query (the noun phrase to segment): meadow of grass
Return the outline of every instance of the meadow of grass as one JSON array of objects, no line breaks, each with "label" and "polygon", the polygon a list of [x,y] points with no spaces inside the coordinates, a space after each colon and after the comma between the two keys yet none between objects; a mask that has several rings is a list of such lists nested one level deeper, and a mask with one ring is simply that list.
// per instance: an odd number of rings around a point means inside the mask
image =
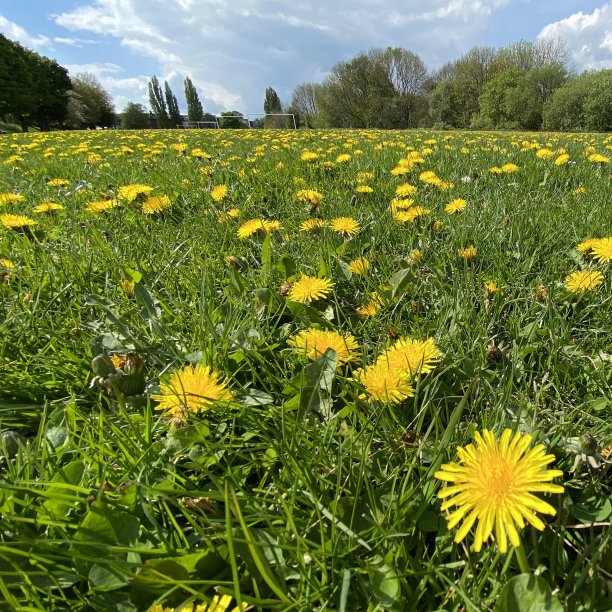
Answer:
[{"label": "meadow of grass", "polygon": [[[38,610],[260,609],[265,610],[612,610],[612,537],[609,469],[612,444],[612,251],[604,239],[598,251],[584,241],[612,237],[611,136],[588,134],[448,133],[443,132],[183,130],[130,132],[114,131],[4,135],[0,140],[0,593],[7,609]],[[540,514],[545,528],[523,527],[518,550],[491,536],[476,552],[474,530],[456,544],[438,495],[444,485],[435,475],[485,429],[500,437],[505,428],[529,434],[551,454],[562,494],[539,493],[556,514]],[[429,341],[430,352],[411,370],[372,369],[408,340]],[[298,333],[315,329],[336,340],[325,343],[299,348]],[[199,397],[187,395],[186,374],[201,375]],[[303,276],[322,286],[310,302]],[[567,276],[585,270],[580,287]]]}]

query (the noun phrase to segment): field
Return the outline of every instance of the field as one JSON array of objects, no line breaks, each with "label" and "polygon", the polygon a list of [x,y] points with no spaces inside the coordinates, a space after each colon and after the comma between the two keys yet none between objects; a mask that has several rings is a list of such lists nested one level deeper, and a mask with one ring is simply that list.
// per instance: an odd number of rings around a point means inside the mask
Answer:
[{"label": "field", "polygon": [[236,130],[106,131],[4,135],[0,141],[0,598],[17,610],[435,610],[612,610],[612,549],[610,465],[612,450],[612,136],[589,134]]}]

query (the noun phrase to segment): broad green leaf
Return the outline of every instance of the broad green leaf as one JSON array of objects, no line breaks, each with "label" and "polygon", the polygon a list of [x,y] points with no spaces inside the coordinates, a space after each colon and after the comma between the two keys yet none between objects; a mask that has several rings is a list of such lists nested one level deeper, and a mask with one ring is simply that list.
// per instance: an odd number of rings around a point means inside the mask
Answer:
[{"label": "broad green leaf", "polygon": [[370,580],[371,592],[372,597],[385,609],[390,610],[398,609],[399,600],[401,591],[400,581],[398,576],[394,569],[389,566],[381,557],[377,555],[367,563],[367,569]]},{"label": "broad green leaf", "polygon": [[530,574],[521,574],[509,580],[504,586],[498,598],[494,608],[494,612],[563,612],[563,607],[557,598],[552,595],[550,587],[543,578]]}]

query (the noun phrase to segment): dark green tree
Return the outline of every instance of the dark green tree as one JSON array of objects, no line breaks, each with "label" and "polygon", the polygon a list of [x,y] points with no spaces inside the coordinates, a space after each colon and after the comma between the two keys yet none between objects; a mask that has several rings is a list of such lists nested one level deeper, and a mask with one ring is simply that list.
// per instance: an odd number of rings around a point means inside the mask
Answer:
[{"label": "dark green tree", "polygon": [[121,127],[124,129],[145,129],[150,127],[149,114],[142,104],[128,102],[121,114]]},{"label": "dark green tree", "polygon": [[150,107],[155,116],[158,128],[170,128],[170,120],[161,87],[155,74],[150,80],[148,86]]},{"label": "dark green tree", "polygon": [[184,84],[187,107],[187,112],[188,120],[192,122],[204,121],[204,111],[197,91],[193,83],[188,76],[186,78]]},{"label": "dark green tree", "polygon": [[164,82],[165,97],[167,106],[167,110],[169,119],[170,127],[174,129],[175,128],[183,123],[183,119],[180,112],[177,99],[173,93],[167,81]]},{"label": "dark green tree", "polygon": [[228,129],[235,129],[247,127],[245,120],[241,112],[235,111],[225,111],[221,113],[219,122],[221,128]]},{"label": "dark green tree", "polygon": [[27,122],[26,118],[34,112],[35,108],[33,75],[26,58],[25,51],[18,43],[12,41],[0,34],[0,116],[7,122],[10,116],[21,122],[23,130],[27,130]]},{"label": "dark green tree", "polygon": [[[283,108],[279,97],[276,91],[272,87],[268,87],[265,92],[264,107],[264,112],[267,114],[276,114],[283,113]],[[272,116],[270,117],[265,117],[264,122],[264,126],[268,128],[279,128],[286,127],[286,117]]]}]

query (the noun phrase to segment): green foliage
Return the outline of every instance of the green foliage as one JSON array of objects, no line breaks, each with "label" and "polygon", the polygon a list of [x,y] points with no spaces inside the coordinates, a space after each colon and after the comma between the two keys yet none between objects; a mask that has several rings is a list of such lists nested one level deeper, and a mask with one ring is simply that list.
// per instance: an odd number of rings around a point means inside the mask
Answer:
[{"label": "green foliage", "polygon": [[245,123],[246,121],[242,114],[238,111],[223,111],[220,116],[219,123],[221,128],[230,129],[236,129],[248,127]]},{"label": "green foliage", "polygon": [[148,86],[150,106],[155,117],[159,128],[171,128],[170,119],[162,90],[157,77],[154,75],[150,80]]},{"label": "green foliage", "polygon": [[187,105],[187,117],[190,122],[204,121],[204,111],[196,88],[190,78],[186,77],[184,84],[185,93],[185,97]]},{"label": "green foliage", "polygon": [[174,128],[183,123],[183,120],[181,115],[176,97],[173,93],[167,81],[165,81],[164,84],[165,97],[169,121],[169,127]]},{"label": "green foliage", "polygon": [[123,110],[121,114],[121,127],[124,129],[145,129],[150,127],[149,114],[142,104],[130,102],[128,102]]},{"label": "green foliage", "polygon": [[68,121],[71,127],[79,129],[101,127],[113,127],[117,121],[111,97],[104,89],[98,80],[94,75],[86,73],[76,74],[71,80],[72,91],[69,103],[69,116]]}]

